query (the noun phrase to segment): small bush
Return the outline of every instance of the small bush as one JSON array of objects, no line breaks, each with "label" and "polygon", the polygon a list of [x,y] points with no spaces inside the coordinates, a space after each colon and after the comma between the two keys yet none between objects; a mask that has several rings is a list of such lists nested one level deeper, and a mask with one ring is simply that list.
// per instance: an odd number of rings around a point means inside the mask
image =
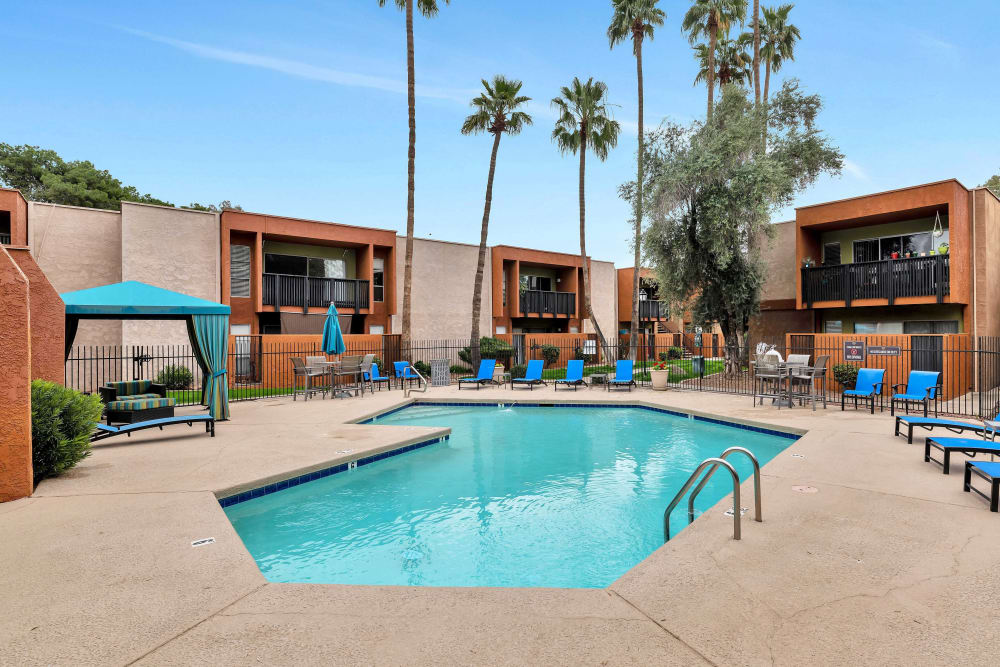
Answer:
[{"label": "small bush", "polygon": [[189,388],[193,380],[193,373],[187,367],[179,365],[168,365],[162,369],[156,377],[155,382],[166,386],[168,390],[183,390]]},{"label": "small bush", "polygon": [[630,346],[628,342],[620,342],[618,346],[617,352],[619,360],[625,360],[630,358]]},{"label": "small bush", "polygon": [[683,348],[676,346],[672,346],[667,349],[666,358],[669,359],[683,359]]},{"label": "small bush", "polygon": [[452,374],[467,375],[472,375],[472,369],[466,366],[458,365],[453,365],[449,367]]},{"label": "small bush", "polygon": [[545,363],[546,366],[553,366],[558,360],[561,352],[557,346],[545,344],[541,346],[540,354]]},{"label": "small bush", "polygon": [[584,354],[582,346],[577,346],[574,351],[574,358],[580,360],[584,361],[585,364],[592,363],[594,355],[590,354]]},{"label": "small bush", "polygon": [[102,406],[98,395],[87,395],[52,382],[34,380],[31,389],[32,443],[32,460],[35,484],[47,477],[56,476],[69,469],[90,454],[90,436],[101,417]]},{"label": "small bush", "polygon": [[858,367],[847,363],[834,364],[832,369],[834,378],[843,388],[852,388],[855,386],[858,373]]},{"label": "small bush", "polygon": [[521,378],[525,377],[526,371],[527,366],[523,364],[518,364],[511,367],[511,371],[510,371],[512,379]]},{"label": "small bush", "polygon": [[431,368],[429,363],[422,361],[417,361],[412,363],[412,365],[416,371],[426,378],[430,378],[431,374]]},{"label": "small bush", "polygon": [[[511,356],[514,352],[513,346],[505,341],[499,339],[488,337],[482,337],[480,340],[480,359],[493,359],[502,362]],[[458,355],[460,359],[470,366],[472,366],[471,351],[471,347],[465,347],[459,351]]]}]

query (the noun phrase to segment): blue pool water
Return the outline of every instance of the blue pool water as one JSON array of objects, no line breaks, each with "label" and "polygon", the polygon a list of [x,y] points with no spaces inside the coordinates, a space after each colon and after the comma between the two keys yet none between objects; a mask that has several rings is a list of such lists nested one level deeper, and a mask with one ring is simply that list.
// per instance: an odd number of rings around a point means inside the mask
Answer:
[{"label": "blue pool water", "polygon": [[[662,512],[697,464],[731,446],[743,446],[755,453],[762,465],[792,443],[793,439],[636,408],[453,406],[415,405],[377,419],[379,425],[449,426],[453,432],[449,440],[226,507],[225,511],[267,579],[276,582],[449,586],[606,587],[662,544]],[[698,498],[697,509],[702,512],[732,490],[729,476],[717,473]],[[686,501],[671,515],[674,534],[687,524]],[[744,480],[753,470],[743,456],[731,460]]]}]

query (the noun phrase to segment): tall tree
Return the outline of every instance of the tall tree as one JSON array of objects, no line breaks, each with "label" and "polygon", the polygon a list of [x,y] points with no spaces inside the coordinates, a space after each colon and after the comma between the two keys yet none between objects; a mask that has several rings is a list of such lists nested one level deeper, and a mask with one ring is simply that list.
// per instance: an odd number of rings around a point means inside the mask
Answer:
[{"label": "tall tree", "polygon": [[720,34],[727,34],[732,23],[737,22],[741,23],[745,20],[746,10],[746,0],[696,0],[686,13],[682,22],[682,31],[686,32],[691,44],[697,43],[699,39],[707,38],[708,105],[706,118],[711,118],[714,103],[714,78],[716,45]]},{"label": "tall tree", "polygon": [[578,184],[581,260],[584,282],[583,290],[586,315],[590,319],[606,358],[608,354],[606,341],[592,309],[590,268],[586,248],[585,186],[586,156],[588,149],[601,161],[605,161],[610,150],[616,146],[621,124],[612,119],[606,100],[607,85],[590,77],[584,84],[575,76],[570,86],[561,88],[561,95],[552,100],[552,105],[559,115],[552,133],[552,139],[563,154],[570,153],[579,154],[579,180]]},{"label": "tall tree", "polygon": [[772,71],[776,72],[780,70],[784,62],[794,60],[794,52],[795,44],[801,37],[799,29],[794,25],[788,22],[789,13],[794,8],[794,4],[786,4],[773,8],[764,7],[763,11],[764,19],[762,30],[762,40],[761,53],[765,66],[765,79],[763,93],[763,100],[765,107],[768,103],[770,76]]},{"label": "tall tree", "polygon": [[523,82],[496,75],[491,82],[482,80],[485,92],[472,100],[473,113],[466,118],[461,129],[462,134],[467,135],[488,132],[494,136],[488,174],[477,268],[474,283],[472,308],[471,339],[472,368],[476,368],[479,363],[480,318],[482,302],[482,288],[487,249],[488,230],[497,156],[502,134],[514,135],[519,134],[525,126],[533,123],[530,115],[520,110],[531,98],[519,95]]},{"label": "tall tree", "polygon": [[759,106],[761,101],[760,70],[760,13],[759,0],[753,0],[752,28],[753,34],[753,70],[755,101],[755,105]]},{"label": "tall tree", "polygon": [[107,171],[98,169],[89,161],[65,161],[55,151],[27,145],[15,146],[0,142],[0,184],[20,190],[25,199],[37,201],[76,206],[116,210],[123,201],[172,206],[171,203],[140,192],[136,187],[124,185]]},{"label": "tall tree", "polygon": [[[437,0],[393,0],[395,5],[405,13],[407,52],[407,81],[408,123],[409,129],[407,174],[408,172],[407,212],[402,317],[402,344],[405,354],[409,347],[411,323],[411,309],[413,241],[414,237],[415,153],[416,132],[415,125],[415,77],[413,23],[413,11],[415,2],[422,16],[429,18],[436,16],[438,12]],[[383,8],[388,0],[378,0],[378,5]],[[451,0],[443,0],[447,5]]]},{"label": "tall tree", "polygon": [[985,187],[991,191],[999,197],[1000,197],[1000,173],[992,175],[985,183],[978,187]]},{"label": "tall tree", "polygon": [[[727,85],[710,124],[696,123],[690,126],[665,125],[650,136],[648,156],[650,176],[650,223],[644,238],[647,256],[653,260],[662,294],[673,304],[691,303],[692,314],[700,325],[718,321],[726,340],[727,371],[737,373],[744,367],[749,320],[758,310],[765,269],[758,240],[771,236],[770,215],[791,204],[794,196],[813,183],[822,173],[839,173],[844,157],[815,124],[822,103],[818,96],[802,94],[795,80],[786,82],[772,104],[772,116],[766,122],[741,86]],[[768,121],[774,137],[770,151],[759,151],[761,126]]]},{"label": "tall tree", "polygon": [[[752,41],[752,35],[745,33],[733,41],[725,37],[719,39],[716,46],[714,62],[715,67],[714,78],[719,87],[720,91],[727,85],[734,84],[742,86],[748,84],[753,76],[751,66],[752,59],[746,49]],[[708,61],[709,57],[709,47],[705,44],[699,44],[694,47],[697,59],[700,63],[699,70],[694,80],[695,85],[705,82],[709,79]]]},{"label": "tall tree", "polygon": [[634,55],[636,60],[638,107],[637,195],[635,199],[634,241],[634,264],[631,308],[630,341],[630,354],[634,354],[638,343],[639,295],[639,284],[641,260],[641,232],[643,216],[642,205],[642,185],[644,181],[643,161],[644,153],[644,112],[642,50],[642,45],[645,38],[653,39],[654,27],[662,25],[666,17],[665,12],[657,7],[658,0],[612,0],[613,13],[612,20],[607,32],[611,49],[631,37]]}]

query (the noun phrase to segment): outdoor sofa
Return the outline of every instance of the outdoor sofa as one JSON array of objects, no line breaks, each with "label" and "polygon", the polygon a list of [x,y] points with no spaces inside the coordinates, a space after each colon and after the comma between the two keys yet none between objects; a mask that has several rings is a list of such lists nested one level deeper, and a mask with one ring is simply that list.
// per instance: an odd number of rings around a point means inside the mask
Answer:
[{"label": "outdoor sofa", "polygon": [[174,416],[175,399],[167,396],[167,385],[155,383],[149,380],[126,381],[110,382],[99,388],[100,397],[104,405],[106,423],[132,423]]}]

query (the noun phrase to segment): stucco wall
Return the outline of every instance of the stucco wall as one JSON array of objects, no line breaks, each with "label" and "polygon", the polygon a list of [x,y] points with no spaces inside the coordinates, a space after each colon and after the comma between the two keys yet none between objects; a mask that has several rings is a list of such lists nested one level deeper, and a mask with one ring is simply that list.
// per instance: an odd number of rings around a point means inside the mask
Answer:
[{"label": "stucco wall", "polygon": [[31,495],[32,489],[30,379],[31,363],[31,349],[29,331],[29,309],[28,280],[5,249],[0,246],[0,352],[0,453],[0,503]]},{"label": "stucco wall", "polygon": [[[220,289],[219,244],[219,221],[218,214],[123,202],[121,216],[121,280],[135,280],[204,299],[218,301]],[[122,342],[126,345],[187,345],[189,341],[185,324],[180,321],[152,321],[137,320],[122,322]]]},{"label": "stucco wall", "polygon": [[29,297],[31,348],[31,378],[47,380],[61,384],[64,382],[64,369],[65,305],[31,255],[27,247],[11,248],[7,251],[29,281]]},{"label": "stucco wall", "polygon": [[[473,290],[479,250],[478,246],[422,239],[414,239],[411,326],[411,339],[419,340],[468,339],[470,334]],[[480,330],[482,336],[491,335],[492,293],[490,255],[488,251],[484,268]],[[396,254],[397,315],[393,317],[393,333],[400,333],[402,306],[406,237],[398,237]]]},{"label": "stucco wall", "polygon": [[[56,291],[60,293],[120,282],[122,278],[121,216],[120,212],[33,202],[29,202],[28,216],[32,255]],[[122,323],[117,321],[83,320],[80,325],[73,345],[121,345]]]},{"label": "stucco wall", "polygon": [[[617,329],[617,272],[613,263],[591,260],[591,304],[598,323],[605,337],[613,337]],[[583,333],[593,333],[592,324],[588,318],[581,322]],[[584,308],[581,308],[581,318],[584,314]],[[581,299],[581,304],[585,303]]]},{"label": "stucco wall", "polygon": [[970,208],[974,211],[975,221],[975,299],[974,316],[977,320],[975,324],[975,334],[981,336],[1000,336],[1000,264],[996,260],[1000,250],[1000,201],[988,190],[981,188],[972,192],[973,204]]},{"label": "stucco wall", "polygon": [[761,301],[769,301],[795,299],[796,277],[797,270],[795,240],[796,229],[794,220],[771,225],[774,233],[761,252],[766,265],[766,280],[763,288]]}]

